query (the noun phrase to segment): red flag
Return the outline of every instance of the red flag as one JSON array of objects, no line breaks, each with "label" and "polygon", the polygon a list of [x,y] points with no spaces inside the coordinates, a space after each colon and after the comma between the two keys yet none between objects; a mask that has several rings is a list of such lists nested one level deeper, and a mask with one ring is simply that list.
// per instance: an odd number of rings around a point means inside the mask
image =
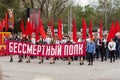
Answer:
[{"label": "red flag", "polygon": [[24,29],[24,23],[23,18],[20,22],[20,28],[23,34],[24,34],[25,30]]},{"label": "red flag", "polygon": [[102,19],[100,22],[100,34],[99,32],[100,35],[100,39],[102,39]]},{"label": "red flag", "polygon": [[39,20],[39,31],[43,38],[44,39],[46,39],[46,34],[43,27],[42,20]]},{"label": "red flag", "polygon": [[77,32],[76,27],[76,22],[74,18],[72,22],[73,30],[73,41],[76,42],[77,42],[77,37],[76,30]]},{"label": "red flag", "polygon": [[109,32],[107,39],[108,43],[114,36],[115,34],[115,30],[114,23],[113,21],[110,29]]},{"label": "red flag", "polygon": [[8,31],[8,13],[6,11],[5,16],[5,31]]},{"label": "red flag", "polygon": [[86,29],[87,27],[86,22],[84,18],[82,18],[82,36],[84,41],[86,41]]},{"label": "red flag", "polygon": [[59,19],[58,24],[58,39],[61,40],[62,40],[62,21],[63,20]]},{"label": "red flag", "polygon": [[29,22],[30,27],[29,25],[30,34],[32,34],[33,30],[34,31],[32,23]]},{"label": "red flag", "polygon": [[48,27],[50,27],[52,33],[52,37],[54,37],[54,31],[53,20],[51,18],[48,24]]},{"label": "red flag", "polygon": [[33,28],[30,22],[31,21],[27,21],[26,26],[26,32],[25,30],[26,34],[27,35],[31,35],[33,31]]},{"label": "red flag", "polygon": [[0,20],[0,31],[2,31],[3,27],[2,26],[2,22]]},{"label": "red flag", "polygon": [[4,29],[5,25],[5,19],[2,19],[2,26]]},{"label": "red flag", "polygon": [[89,34],[91,39],[93,38],[92,31],[92,20],[90,20],[89,30]]}]

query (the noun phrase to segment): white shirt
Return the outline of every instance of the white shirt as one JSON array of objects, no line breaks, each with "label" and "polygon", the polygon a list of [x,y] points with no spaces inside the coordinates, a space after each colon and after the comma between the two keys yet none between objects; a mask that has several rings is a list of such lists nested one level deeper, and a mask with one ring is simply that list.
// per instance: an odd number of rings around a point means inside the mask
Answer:
[{"label": "white shirt", "polygon": [[61,44],[64,44],[68,41],[66,39],[62,39],[61,42]]},{"label": "white shirt", "polygon": [[46,38],[45,42],[48,44],[52,43],[51,42],[51,38]]},{"label": "white shirt", "polygon": [[108,45],[108,49],[111,51],[116,50],[116,43],[114,42],[109,42]]},{"label": "white shirt", "polygon": [[56,39],[55,44],[59,44],[60,43],[58,39],[57,41]]},{"label": "white shirt", "polygon": [[87,38],[86,41],[88,44],[90,42],[90,38]]},{"label": "white shirt", "polygon": [[31,38],[31,42],[34,44],[36,44],[36,39],[35,38]]},{"label": "white shirt", "polygon": [[104,46],[106,47],[107,41],[106,39],[103,39]]},{"label": "white shirt", "polygon": [[74,44],[77,42],[73,41],[73,39],[69,40]]},{"label": "white shirt", "polygon": [[105,39],[102,40],[104,41],[102,42],[107,43],[107,40]]},{"label": "white shirt", "polygon": [[97,40],[97,45],[100,46],[101,44],[100,43],[100,39]]},{"label": "white shirt", "polygon": [[82,42],[82,39],[80,38],[79,37],[78,42]]}]

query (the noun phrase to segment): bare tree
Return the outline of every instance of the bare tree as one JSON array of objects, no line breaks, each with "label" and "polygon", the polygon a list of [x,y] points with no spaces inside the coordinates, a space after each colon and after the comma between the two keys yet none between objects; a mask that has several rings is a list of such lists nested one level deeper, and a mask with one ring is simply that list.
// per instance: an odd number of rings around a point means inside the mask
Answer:
[{"label": "bare tree", "polygon": [[[22,0],[24,7],[29,8],[27,7],[31,8],[35,8],[37,6],[38,9],[40,9],[40,12],[41,18],[45,20],[45,21],[49,19],[49,18],[53,18],[53,20],[55,20],[59,17],[60,17],[62,13],[66,10],[67,6],[66,4],[70,1],[68,0]],[[35,4],[36,1],[37,4]]]}]

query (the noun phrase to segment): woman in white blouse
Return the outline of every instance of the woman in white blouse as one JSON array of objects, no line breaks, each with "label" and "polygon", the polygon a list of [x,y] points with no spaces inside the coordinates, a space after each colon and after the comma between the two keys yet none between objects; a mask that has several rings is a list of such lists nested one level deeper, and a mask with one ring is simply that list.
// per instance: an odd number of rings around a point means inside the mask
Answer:
[{"label": "woman in white blouse", "polygon": [[[108,44],[108,47],[110,55],[110,63],[115,62],[115,54],[116,48],[116,44],[113,40],[112,38],[111,40]],[[112,61],[112,59],[113,59],[113,60]]]}]

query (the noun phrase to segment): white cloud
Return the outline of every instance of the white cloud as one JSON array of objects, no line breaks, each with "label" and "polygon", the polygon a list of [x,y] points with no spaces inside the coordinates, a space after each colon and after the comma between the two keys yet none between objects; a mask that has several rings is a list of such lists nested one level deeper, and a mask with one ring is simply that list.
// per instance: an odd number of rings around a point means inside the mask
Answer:
[{"label": "white cloud", "polygon": [[87,0],[80,0],[81,7],[82,6],[84,6],[89,4],[89,1]]},{"label": "white cloud", "polygon": [[72,0],[76,3],[75,4],[83,6],[85,6],[89,4],[92,5],[93,4],[94,5],[98,3],[98,0]]},{"label": "white cloud", "polygon": [[75,4],[79,5],[84,6],[89,4],[89,1],[87,0],[72,0],[76,3]]}]

